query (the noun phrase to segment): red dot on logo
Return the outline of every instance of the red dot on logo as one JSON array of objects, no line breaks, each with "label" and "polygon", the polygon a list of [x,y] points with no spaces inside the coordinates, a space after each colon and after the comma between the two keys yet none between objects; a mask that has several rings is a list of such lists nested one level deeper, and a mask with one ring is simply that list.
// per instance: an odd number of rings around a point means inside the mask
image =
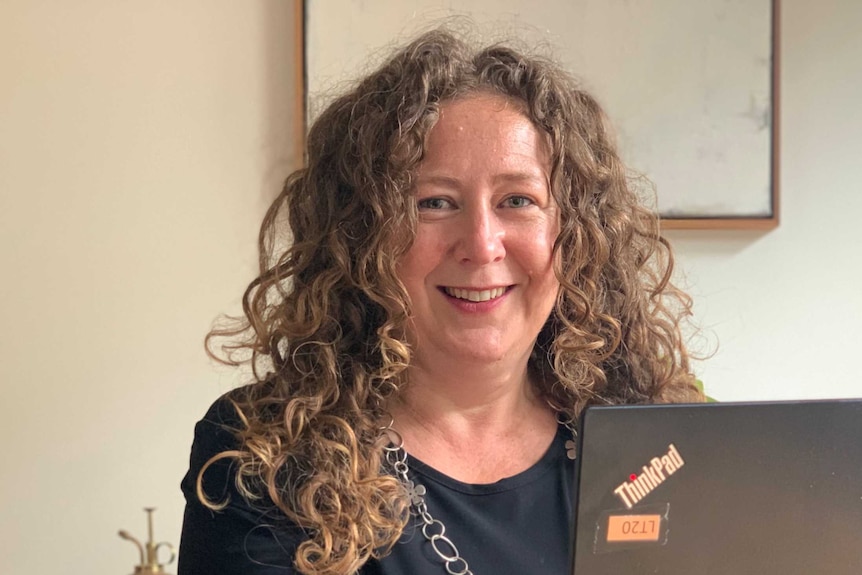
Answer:
[{"label": "red dot on logo", "polygon": [[635,474],[631,474],[629,478],[631,481],[635,481],[637,478],[637,476]]}]

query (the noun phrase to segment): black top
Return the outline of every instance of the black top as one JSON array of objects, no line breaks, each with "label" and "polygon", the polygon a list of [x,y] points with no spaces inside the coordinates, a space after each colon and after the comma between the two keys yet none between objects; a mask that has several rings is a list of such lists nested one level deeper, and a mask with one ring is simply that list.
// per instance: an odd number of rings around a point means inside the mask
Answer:
[{"label": "black top", "polygon": [[[574,462],[566,456],[565,440],[570,439],[569,431],[561,426],[550,448],[535,465],[521,473],[491,484],[474,485],[455,480],[408,456],[411,479],[425,486],[427,491],[425,498],[429,513],[445,525],[446,533],[466,560],[475,575],[569,574]],[[238,442],[229,428],[239,428],[240,424],[231,404],[223,398],[213,405],[203,419],[196,425],[189,470],[181,484],[187,502],[180,546],[178,575],[284,575],[296,573],[292,566],[295,549],[307,536],[302,529],[289,522],[272,504],[265,501],[248,502],[236,490],[231,460],[225,458],[209,468],[204,477],[204,492],[217,501],[229,495],[230,501],[224,510],[214,513],[199,503],[195,491],[195,481],[202,466],[212,456],[222,451],[237,448]],[[391,553],[380,561],[372,560],[360,570],[362,575],[446,575],[445,566],[421,532],[421,521],[416,517],[406,529]]]}]

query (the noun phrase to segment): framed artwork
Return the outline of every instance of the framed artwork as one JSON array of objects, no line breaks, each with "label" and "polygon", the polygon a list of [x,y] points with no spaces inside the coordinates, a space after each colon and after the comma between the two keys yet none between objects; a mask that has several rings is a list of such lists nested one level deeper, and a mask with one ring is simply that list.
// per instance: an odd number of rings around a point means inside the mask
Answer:
[{"label": "framed artwork", "polygon": [[303,30],[304,101],[310,118],[327,101],[327,94],[338,91],[340,85],[373,68],[393,46],[440,22],[462,28],[465,22],[489,42],[514,38],[545,50],[566,66],[603,105],[614,127],[622,158],[635,174],[643,174],[653,185],[663,228],[771,229],[779,224],[778,120],[779,100],[779,0],[549,0],[537,3],[526,0],[414,0],[406,3],[399,0],[305,0],[301,3]]}]

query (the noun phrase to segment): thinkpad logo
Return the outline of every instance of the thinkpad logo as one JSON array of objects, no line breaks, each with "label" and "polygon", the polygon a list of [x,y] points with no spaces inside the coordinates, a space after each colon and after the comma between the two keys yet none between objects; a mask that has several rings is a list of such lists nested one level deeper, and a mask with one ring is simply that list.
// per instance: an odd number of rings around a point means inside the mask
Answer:
[{"label": "thinkpad logo", "polygon": [[632,474],[628,480],[617,487],[614,492],[629,509],[651,492],[684,465],[684,461],[676,447],[670,443],[667,453],[653,458],[648,465],[643,465],[641,474]]}]

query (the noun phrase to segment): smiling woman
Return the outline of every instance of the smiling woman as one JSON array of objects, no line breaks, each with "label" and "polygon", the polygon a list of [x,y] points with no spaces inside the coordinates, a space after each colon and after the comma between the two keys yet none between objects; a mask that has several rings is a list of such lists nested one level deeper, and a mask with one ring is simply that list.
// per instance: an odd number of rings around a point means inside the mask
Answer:
[{"label": "smiling woman", "polygon": [[[482,94],[463,97],[441,106],[439,119],[429,134],[423,159],[417,171],[414,192],[420,214],[413,244],[398,264],[398,275],[407,291],[412,310],[408,333],[414,351],[410,368],[422,368],[424,364],[452,365],[455,358],[469,359],[465,367],[483,372],[492,361],[495,369],[511,374],[514,365],[525,365],[541,327],[549,316],[559,288],[552,264],[553,243],[558,233],[558,214],[549,183],[550,163],[546,144],[528,118],[501,96]],[[460,373],[458,379],[486,380],[489,373]]]},{"label": "smiling woman", "polygon": [[[689,309],[688,298],[669,283],[673,259],[652,212],[642,206],[609,139],[599,105],[555,65],[500,45],[476,49],[443,30],[421,35],[320,114],[307,136],[307,167],[292,175],[262,224],[260,273],[244,295],[246,319],[210,333],[210,344],[231,337],[217,353],[251,350],[257,381],[218,400],[196,429],[190,469],[183,483],[187,504],[180,558],[180,575],[211,573],[402,574],[567,572],[574,454],[568,448],[578,413],[589,403],[636,403],[703,399],[691,375],[678,324]],[[277,242],[287,231],[294,242],[286,249]]]}]

